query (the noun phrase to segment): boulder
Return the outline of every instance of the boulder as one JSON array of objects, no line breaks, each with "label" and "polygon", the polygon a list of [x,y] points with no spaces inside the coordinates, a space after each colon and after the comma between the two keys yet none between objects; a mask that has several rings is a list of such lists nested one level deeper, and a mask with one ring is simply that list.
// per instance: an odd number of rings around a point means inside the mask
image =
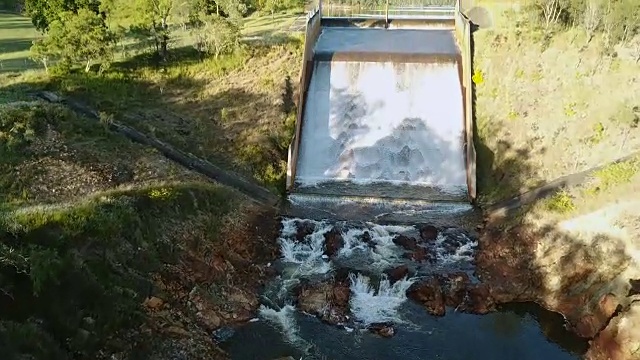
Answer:
[{"label": "boulder", "polygon": [[413,284],[407,292],[407,296],[411,299],[423,305],[431,315],[437,316],[441,316],[445,315],[445,302],[440,282],[435,276]]}]

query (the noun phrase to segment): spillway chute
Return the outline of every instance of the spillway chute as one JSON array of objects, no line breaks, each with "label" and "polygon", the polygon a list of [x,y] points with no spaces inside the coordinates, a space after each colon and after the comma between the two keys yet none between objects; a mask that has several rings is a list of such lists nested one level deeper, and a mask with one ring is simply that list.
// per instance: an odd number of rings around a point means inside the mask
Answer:
[{"label": "spillway chute", "polygon": [[287,184],[288,193],[297,195],[378,198],[439,202],[472,203],[476,196],[471,89],[470,24],[460,11],[457,2],[444,0],[442,5],[423,8],[422,14],[399,8],[381,15],[374,11],[367,16],[323,16],[322,6],[309,13],[306,31],[305,51],[296,132],[290,151]]}]

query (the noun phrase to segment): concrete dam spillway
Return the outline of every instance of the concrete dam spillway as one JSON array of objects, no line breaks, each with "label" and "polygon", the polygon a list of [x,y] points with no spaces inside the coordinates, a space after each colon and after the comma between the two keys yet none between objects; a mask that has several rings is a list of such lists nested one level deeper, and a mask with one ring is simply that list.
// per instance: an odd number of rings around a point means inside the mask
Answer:
[{"label": "concrete dam spillway", "polygon": [[310,53],[306,62],[307,84],[303,84],[302,110],[299,115],[296,136],[290,152],[288,185],[290,194],[298,194],[349,197],[371,197],[439,202],[466,202],[475,196],[475,171],[470,172],[470,157],[467,151],[469,139],[469,123],[466,116],[463,60],[453,21],[391,22],[385,27],[357,24],[352,22],[323,19],[316,40],[307,45]]},{"label": "concrete dam spillway", "polygon": [[[264,285],[257,318],[234,335],[224,349],[235,359],[269,359],[280,358],[377,360],[396,359],[542,359],[575,360],[572,344],[547,337],[547,325],[539,326],[532,309],[523,314],[507,309],[496,309],[477,276],[475,264],[479,242],[470,229],[475,229],[475,157],[471,116],[470,25],[460,10],[459,0],[434,0],[447,2],[450,6],[420,8],[421,18],[384,18],[324,17],[321,3],[308,16],[295,134],[289,150],[287,174],[288,201],[282,209],[279,233],[280,257],[268,266],[278,275]],[[554,329],[564,329],[564,319],[559,315],[551,324]]]},{"label": "concrete dam spillway", "polygon": [[352,62],[321,62],[316,63],[308,95],[315,99],[307,104],[302,135],[305,140],[301,145],[297,180],[301,186],[312,186],[320,182],[350,180],[356,183],[368,184],[378,182],[386,182],[436,187],[447,193],[457,194],[466,191],[466,176],[462,147],[463,125],[462,98],[458,80],[458,71],[455,64],[443,64]]}]

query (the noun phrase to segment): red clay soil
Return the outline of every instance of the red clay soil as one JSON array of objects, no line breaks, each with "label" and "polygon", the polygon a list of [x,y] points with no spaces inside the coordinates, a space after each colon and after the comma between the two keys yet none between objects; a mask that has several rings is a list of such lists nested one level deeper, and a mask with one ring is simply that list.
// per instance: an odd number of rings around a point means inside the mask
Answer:
[{"label": "red clay soil", "polygon": [[[245,322],[256,316],[259,304],[257,296],[266,280],[274,274],[267,264],[277,258],[279,249],[276,241],[279,230],[279,224],[275,210],[254,206],[245,213],[245,218],[222,229],[214,251],[199,251],[197,247],[180,254],[178,263],[165,265],[164,269],[153,276],[154,289],[151,295],[143,304],[149,320],[139,329],[125,336],[129,340],[121,353],[104,355],[113,359],[126,359],[135,354],[155,359],[170,359],[179,356],[195,360],[228,359],[228,355],[216,346],[211,335],[218,328]],[[196,231],[192,233],[185,231],[185,235],[196,241],[203,234]]]}]

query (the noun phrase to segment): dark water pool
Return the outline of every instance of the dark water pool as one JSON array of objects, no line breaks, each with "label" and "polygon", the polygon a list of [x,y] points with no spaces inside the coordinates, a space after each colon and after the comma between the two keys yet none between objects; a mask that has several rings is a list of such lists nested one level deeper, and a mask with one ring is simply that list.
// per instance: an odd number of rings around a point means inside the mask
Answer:
[{"label": "dark water pool", "polygon": [[438,318],[428,315],[421,307],[409,301],[403,305],[401,313],[407,324],[398,324],[394,338],[382,338],[366,331],[356,329],[350,332],[344,329],[324,324],[314,317],[297,312],[293,316],[297,328],[293,341],[287,339],[279,326],[262,319],[239,328],[235,333],[222,347],[230,354],[232,359],[243,360],[275,359],[289,355],[297,359],[324,359],[365,360],[369,359],[436,360],[561,360],[580,359],[586,350],[587,343],[564,329],[562,317],[531,304],[521,304],[505,306],[498,312],[482,316],[458,313],[449,308],[446,316]]}]

